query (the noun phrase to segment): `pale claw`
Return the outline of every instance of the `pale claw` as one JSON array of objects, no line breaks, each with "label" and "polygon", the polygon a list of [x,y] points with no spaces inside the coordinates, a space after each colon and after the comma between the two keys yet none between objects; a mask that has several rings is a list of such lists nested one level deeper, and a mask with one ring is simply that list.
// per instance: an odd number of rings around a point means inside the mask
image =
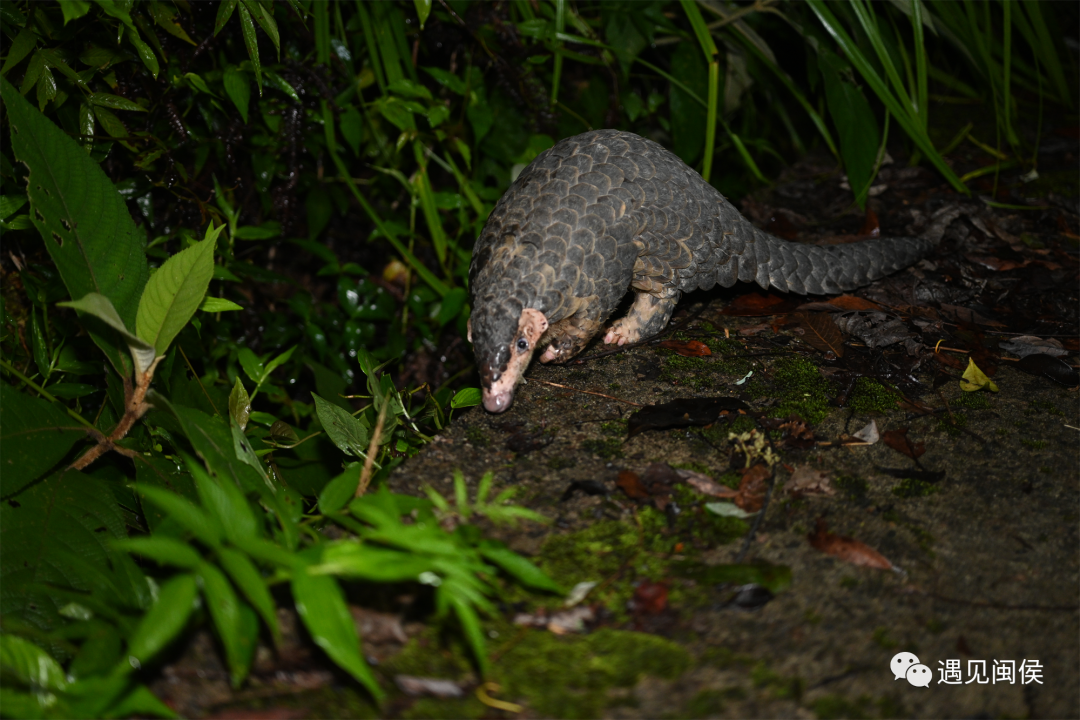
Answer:
[{"label": "pale claw", "polygon": [[552,344],[546,348],[540,359],[540,363],[548,363],[556,359],[560,356],[560,351]]}]

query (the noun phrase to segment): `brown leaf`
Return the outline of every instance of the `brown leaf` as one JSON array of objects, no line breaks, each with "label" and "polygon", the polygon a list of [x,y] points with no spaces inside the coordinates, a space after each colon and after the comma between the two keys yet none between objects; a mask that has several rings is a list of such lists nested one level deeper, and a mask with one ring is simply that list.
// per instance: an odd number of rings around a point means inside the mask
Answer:
[{"label": "brown leaf", "polygon": [[866,213],[864,222],[859,232],[859,236],[875,238],[880,237],[881,233],[880,224],[876,213],[868,207]]},{"label": "brown leaf", "polygon": [[616,485],[625,492],[627,496],[634,500],[649,500],[650,494],[636,473],[627,470],[619,471]]},{"label": "brown leaf", "polygon": [[794,305],[793,301],[784,299],[772,294],[763,296],[758,293],[750,293],[737,298],[725,308],[722,314],[730,316],[764,316],[777,314],[788,311]]},{"label": "brown leaf", "polygon": [[655,346],[671,349],[681,356],[690,357],[699,357],[710,356],[712,353],[709,347],[704,343],[696,340],[683,341],[673,340],[668,340],[659,343]]},{"label": "brown leaf", "polygon": [[667,584],[654,582],[647,580],[642,580],[635,589],[633,597],[633,608],[636,614],[645,614],[658,615],[666,609],[668,600],[669,590]]},{"label": "brown leaf", "polygon": [[925,453],[925,443],[921,442],[914,442],[907,436],[908,428],[898,428],[900,429],[886,431],[881,436],[882,441],[891,448],[913,459],[917,459]]},{"label": "brown leaf", "polygon": [[806,302],[795,309],[802,311],[822,311],[826,312],[845,311],[883,311],[882,307],[876,303],[856,296],[848,295],[843,295],[824,301]]},{"label": "brown leaf", "polygon": [[798,324],[805,332],[802,339],[815,348],[823,352],[833,352],[838,358],[844,355],[843,336],[831,317],[825,313],[805,313],[799,312],[788,315],[788,321]]},{"label": "brown leaf", "polygon": [[733,497],[736,492],[725,486],[721,485],[706,475],[687,469],[678,469],[676,472],[685,482],[697,491],[703,494],[719,497]]},{"label": "brown leaf", "polygon": [[936,361],[944,365],[955,369],[962,370],[967,367],[967,362],[966,358],[962,359],[955,356],[946,354],[940,351],[936,351],[933,356]]},{"label": "brown leaf", "polygon": [[892,563],[880,553],[861,542],[848,537],[836,535],[828,532],[827,522],[822,518],[818,518],[814,532],[808,535],[809,542],[816,549],[851,564],[881,569],[894,569]]},{"label": "brown leaf", "polygon": [[744,470],[739,489],[734,498],[734,503],[743,510],[750,513],[758,512],[764,506],[764,499],[767,489],[767,482],[771,474],[767,466],[763,464],[757,464]]},{"label": "brown leaf", "polygon": [[785,490],[796,497],[815,494],[820,495],[835,495],[828,473],[812,469],[809,465],[802,465],[797,468],[784,486]]}]

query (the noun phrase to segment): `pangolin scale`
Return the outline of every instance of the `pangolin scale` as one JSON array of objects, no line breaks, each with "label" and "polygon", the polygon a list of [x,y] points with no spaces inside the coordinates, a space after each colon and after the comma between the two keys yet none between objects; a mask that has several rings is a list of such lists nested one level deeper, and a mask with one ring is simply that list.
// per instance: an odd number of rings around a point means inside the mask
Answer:
[{"label": "pangolin scale", "polygon": [[783,241],[755,227],[695,171],[661,145],[631,133],[614,130],[596,130],[562,140],[535,158],[497,203],[475,245],[470,272],[472,311],[469,329],[481,378],[484,406],[493,413],[505,410],[535,350],[546,345],[541,362],[565,361],[584,349],[631,288],[637,295],[628,315],[613,322],[604,336],[605,342],[622,344],[655,334],[665,327],[682,293],[742,281],[801,294],[829,294],[856,288],[913,263],[933,248],[934,241],[917,238],[884,238],[833,246],[819,246]]}]

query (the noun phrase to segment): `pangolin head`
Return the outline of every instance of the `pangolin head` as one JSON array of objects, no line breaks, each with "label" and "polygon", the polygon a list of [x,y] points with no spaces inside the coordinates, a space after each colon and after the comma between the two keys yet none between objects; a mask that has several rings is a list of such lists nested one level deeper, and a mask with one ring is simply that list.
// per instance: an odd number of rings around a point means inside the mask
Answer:
[{"label": "pangolin head", "polygon": [[523,307],[515,298],[508,298],[499,303],[490,302],[490,298],[484,298],[475,304],[469,323],[469,339],[473,343],[477,366],[481,379],[483,403],[488,412],[502,413],[511,405],[516,385],[520,382],[540,339],[549,324],[541,311]]}]

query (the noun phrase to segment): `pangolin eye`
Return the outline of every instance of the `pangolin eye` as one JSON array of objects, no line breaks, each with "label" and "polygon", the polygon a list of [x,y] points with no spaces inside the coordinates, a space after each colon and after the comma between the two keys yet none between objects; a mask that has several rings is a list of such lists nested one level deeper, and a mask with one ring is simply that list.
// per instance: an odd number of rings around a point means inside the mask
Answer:
[{"label": "pangolin eye", "polygon": [[517,349],[521,352],[528,350],[529,346],[528,341],[524,338],[520,338],[517,342]]}]

